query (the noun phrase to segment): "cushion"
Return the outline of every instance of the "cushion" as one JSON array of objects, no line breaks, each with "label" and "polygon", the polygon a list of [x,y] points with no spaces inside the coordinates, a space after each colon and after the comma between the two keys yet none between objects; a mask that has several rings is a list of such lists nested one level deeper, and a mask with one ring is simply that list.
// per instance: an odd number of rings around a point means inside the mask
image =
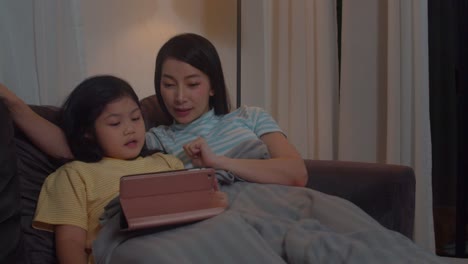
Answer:
[{"label": "cushion", "polygon": [[[46,263],[50,264],[57,263],[55,252],[55,242],[53,233],[32,228],[32,220],[34,215],[39,194],[45,178],[64,163],[52,158],[36,148],[20,130],[16,128],[15,133],[15,138],[18,168],[17,172],[21,187],[21,227],[23,234],[22,248],[23,252],[20,255],[19,263]],[[31,106],[38,114],[55,123],[58,123],[58,108],[45,106]]]}]

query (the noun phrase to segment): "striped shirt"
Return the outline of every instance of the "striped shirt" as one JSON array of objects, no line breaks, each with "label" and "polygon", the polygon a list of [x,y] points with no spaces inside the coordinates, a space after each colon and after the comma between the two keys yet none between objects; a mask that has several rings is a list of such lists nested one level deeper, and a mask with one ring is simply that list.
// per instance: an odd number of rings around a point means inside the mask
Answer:
[{"label": "striped shirt", "polygon": [[149,129],[146,135],[146,144],[149,149],[159,149],[175,156],[182,160],[186,168],[193,167],[190,159],[183,150],[183,146],[199,137],[203,137],[214,153],[218,155],[223,155],[236,146],[245,141],[259,138],[266,133],[277,132],[283,133],[272,117],[261,108],[244,106],[226,115],[215,115],[213,109],[206,113],[198,119],[188,124],[174,124],[170,126],[160,126]]}]

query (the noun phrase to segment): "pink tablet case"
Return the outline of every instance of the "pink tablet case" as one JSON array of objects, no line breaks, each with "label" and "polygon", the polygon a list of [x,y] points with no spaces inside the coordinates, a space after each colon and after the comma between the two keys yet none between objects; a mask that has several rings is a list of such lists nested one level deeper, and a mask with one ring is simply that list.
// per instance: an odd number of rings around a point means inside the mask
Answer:
[{"label": "pink tablet case", "polygon": [[215,170],[211,168],[203,168],[201,169],[190,169],[130,175],[122,177],[120,181],[120,201],[122,209],[127,225],[123,230],[133,230],[164,225],[186,223],[205,219],[219,214],[225,210],[227,203],[218,198],[215,192],[219,192],[217,181],[215,175]]}]

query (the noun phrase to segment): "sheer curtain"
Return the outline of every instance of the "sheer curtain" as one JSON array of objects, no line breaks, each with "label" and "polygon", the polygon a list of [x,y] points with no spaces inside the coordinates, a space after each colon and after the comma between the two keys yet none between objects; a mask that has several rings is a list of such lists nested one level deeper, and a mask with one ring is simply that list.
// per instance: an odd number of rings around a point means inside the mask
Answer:
[{"label": "sheer curtain", "polygon": [[[324,0],[297,0],[293,1],[273,0],[266,0],[261,7],[263,11],[263,20],[259,22],[254,20],[260,15],[252,11],[253,6],[248,6],[249,10],[243,12],[243,20],[251,18],[247,25],[243,25],[243,45],[248,42],[245,38],[258,36],[258,32],[263,32],[262,40],[256,42],[264,44],[253,54],[251,47],[246,47],[252,53],[247,55],[243,48],[242,81],[242,103],[262,106],[273,115],[290,140],[305,158],[326,159],[335,159],[336,155],[338,100],[338,62],[337,41],[336,8],[334,1]],[[252,102],[243,94],[251,92],[264,97],[263,102],[256,101]],[[259,62],[259,53],[263,53],[263,60]],[[259,82],[255,83],[250,80],[257,78]],[[244,1],[243,5],[249,5],[248,1]],[[255,76],[251,76],[254,71]]]},{"label": "sheer curtain", "polygon": [[0,34],[3,38],[0,42],[0,81],[4,83],[28,103],[37,104],[50,104],[55,105],[60,104],[63,99],[83,76],[82,49],[78,44],[80,36],[79,1],[47,0],[49,1],[24,0],[26,1],[2,1],[0,11]]},{"label": "sheer curtain", "polygon": [[342,54],[341,75],[339,139],[339,159],[388,163],[409,165],[414,168],[416,175],[416,208],[414,236],[416,243],[433,251],[435,247],[432,208],[431,161],[431,142],[429,112],[427,4],[426,0],[356,0],[343,2]]},{"label": "sheer curtain", "polygon": [[[431,169],[431,142],[429,112],[427,22],[427,4],[425,0],[363,0],[343,1],[341,77],[337,69],[337,47],[336,2],[326,0],[297,0],[293,1],[265,0],[260,4],[256,1],[243,1],[242,103],[262,106],[271,113],[304,158],[361,161],[408,165],[415,169],[416,177],[416,190],[415,241],[420,245],[434,251],[434,236],[432,212]],[[338,92],[338,80],[342,82]]]}]

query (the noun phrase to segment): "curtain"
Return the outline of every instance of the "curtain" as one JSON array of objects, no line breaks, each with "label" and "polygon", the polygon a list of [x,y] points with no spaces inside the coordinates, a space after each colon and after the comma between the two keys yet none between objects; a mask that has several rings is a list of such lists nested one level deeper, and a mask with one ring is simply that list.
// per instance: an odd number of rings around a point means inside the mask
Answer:
[{"label": "curtain", "polygon": [[[427,60],[427,5],[425,0],[343,0],[343,9],[341,87],[339,91],[336,3],[329,0],[264,0],[242,2],[242,103],[262,106],[271,113],[304,158],[352,160],[404,164],[414,167],[417,179],[415,239],[417,243],[430,248],[434,248],[431,200],[431,156],[429,124]],[[232,49],[235,43],[217,41],[215,32],[224,32],[230,28],[230,22],[220,28],[220,18],[210,22],[200,18],[213,17],[195,1],[187,8],[187,1],[141,1],[138,6],[122,0],[115,4],[108,4],[111,0],[102,2],[70,0],[30,0],[18,1],[9,0],[0,2],[0,81],[10,87],[28,103],[57,105],[87,75],[102,73],[114,73],[133,82],[139,96],[153,93],[152,75],[155,54],[160,44],[170,36],[180,31],[207,32],[208,38],[213,39],[221,54],[235,54]],[[211,7],[214,1],[199,1]],[[201,16],[193,16],[194,9]]]},{"label": "curtain", "polygon": [[303,157],[318,159],[335,159],[337,154],[338,79],[338,61],[336,7],[334,1],[324,0],[298,0],[290,1],[276,0],[272,1],[268,0],[265,4],[265,27],[267,32],[264,49],[266,50],[265,75],[264,86],[266,90],[265,95],[267,99],[265,107],[275,118],[290,140],[296,147]]},{"label": "curtain", "polygon": [[83,76],[82,49],[79,45],[80,31],[79,10],[78,1],[46,0],[26,0],[24,1],[2,1],[0,11],[0,34],[3,38],[0,42],[0,80],[27,102],[33,104],[48,104],[55,105],[60,104],[62,100],[71,90]]},{"label": "curtain", "polygon": [[433,251],[435,247],[432,208],[431,165],[431,142],[429,112],[428,55],[428,33],[427,4],[426,0],[356,0],[352,1],[343,1],[342,48],[340,96],[339,135],[339,159],[409,165],[416,171],[416,203],[414,239],[416,243]]}]

